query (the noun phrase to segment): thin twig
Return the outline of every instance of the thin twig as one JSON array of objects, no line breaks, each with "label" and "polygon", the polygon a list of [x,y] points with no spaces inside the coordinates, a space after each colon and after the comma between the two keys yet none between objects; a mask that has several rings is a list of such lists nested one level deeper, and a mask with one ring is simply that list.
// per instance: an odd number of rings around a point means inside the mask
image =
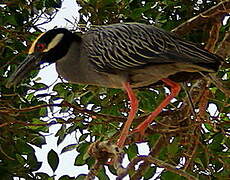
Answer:
[{"label": "thin twig", "polygon": [[[168,142],[164,135],[161,135],[158,139],[157,141],[152,148],[151,153],[150,151],[149,156],[156,157],[158,156],[162,148],[166,146]],[[145,162],[141,163],[139,167],[135,172],[132,177],[132,179],[140,179],[143,175],[145,171],[149,168],[151,163],[148,161],[143,161]]]},{"label": "thin twig", "polygon": [[167,170],[174,173],[184,177],[190,180],[198,180],[198,178],[197,178],[183,170],[179,169],[174,166],[163,161],[150,156],[148,156],[147,158],[147,162],[148,160],[151,164],[152,163],[156,164],[159,167],[165,168]]},{"label": "thin twig", "polygon": [[193,30],[198,27],[207,22],[207,19],[216,19],[216,18],[220,19],[220,17],[227,15],[230,13],[230,4],[229,0],[224,0],[226,1],[223,1],[202,13],[194,17],[182,24],[178,26],[174,29],[171,31],[181,36],[188,33],[192,30]]}]

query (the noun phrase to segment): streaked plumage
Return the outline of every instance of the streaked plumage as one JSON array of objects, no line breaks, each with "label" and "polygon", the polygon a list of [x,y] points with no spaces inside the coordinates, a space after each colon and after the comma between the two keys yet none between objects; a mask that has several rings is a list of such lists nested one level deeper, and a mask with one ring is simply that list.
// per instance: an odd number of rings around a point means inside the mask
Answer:
[{"label": "streaked plumage", "polygon": [[[158,81],[163,78],[168,77],[173,80],[178,82],[201,77],[200,71],[204,73],[209,72],[214,72],[218,69],[220,62],[220,58],[198,47],[194,44],[183,40],[170,33],[164,31],[150,25],[136,24],[114,24],[116,25],[104,26],[91,30],[83,35],[81,41],[72,44],[72,49],[76,50],[79,49],[79,57],[71,57],[73,52],[69,52],[64,58],[68,58],[68,62],[64,60],[57,63],[57,69],[61,75],[71,82],[74,82],[97,85],[116,88],[122,88],[122,82],[128,79],[132,87],[138,87],[147,86]],[[76,66],[76,76],[73,76],[72,71],[69,75],[66,68],[69,68],[69,63],[71,66]],[[82,63],[80,62],[76,63],[76,59],[81,59]],[[67,67],[63,63],[68,63]]]},{"label": "streaked plumage", "polygon": [[[173,94],[164,101],[162,103],[157,111],[152,113],[146,121],[137,127],[138,132],[144,131],[146,127],[169,102],[180,90],[179,85],[171,81],[180,82],[199,78],[203,74],[209,73],[217,71],[221,63],[222,59],[214,54],[200,48],[194,44],[181,39],[173,34],[157,28],[153,26],[135,23],[129,24],[117,24],[105,26],[101,26],[93,29],[80,36],[62,28],[54,29],[47,32],[38,37],[31,47],[29,58],[19,66],[18,70],[11,76],[7,85],[9,87],[18,83],[25,75],[28,72],[42,63],[47,62],[51,63],[56,62],[56,69],[61,76],[70,82],[117,88],[125,88],[128,93],[131,100],[131,107],[135,106],[135,97],[131,90],[131,87],[143,87],[157,82],[161,80],[168,85],[172,87]],[[118,143],[121,147],[123,145],[128,132],[129,127],[133,119],[137,108],[131,112],[128,119],[129,125],[122,131],[121,136],[126,136]]]},{"label": "streaked plumage", "polygon": [[199,48],[193,43],[182,40],[171,33],[166,32],[155,27],[150,25],[136,24],[116,24],[109,26],[105,26],[91,31],[87,33],[83,39],[89,40],[85,47],[89,48],[89,56],[92,62],[96,64],[97,67],[103,71],[108,68],[108,72],[110,72],[117,69],[122,70],[126,70],[132,68],[136,68],[147,65],[156,64],[181,62],[200,65],[199,64],[205,68],[210,66],[208,63],[213,63],[213,59],[218,57],[204,50]]}]

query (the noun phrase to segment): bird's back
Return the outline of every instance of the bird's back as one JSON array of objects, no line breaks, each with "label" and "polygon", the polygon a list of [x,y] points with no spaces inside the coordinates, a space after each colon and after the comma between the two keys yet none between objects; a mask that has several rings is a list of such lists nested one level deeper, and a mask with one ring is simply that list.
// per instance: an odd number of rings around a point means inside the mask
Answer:
[{"label": "bird's back", "polygon": [[[126,24],[116,24],[105,26],[101,26],[93,28],[82,36],[81,49],[81,57],[75,57],[80,59],[80,64],[76,65],[76,76],[72,76],[69,78],[72,82],[98,85],[100,86],[115,87],[122,88],[122,82],[127,81],[134,87],[138,87],[147,86],[156,82],[163,78],[170,78],[175,81],[185,81],[191,79],[195,79],[200,77],[200,71],[204,74],[217,71],[220,65],[221,58],[209,52],[198,47],[193,43],[185,41],[173,34],[150,25],[134,23],[130,23]],[[79,71],[88,77],[77,74]],[[61,64],[59,67],[62,68]]]},{"label": "bird's back", "polygon": [[[218,65],[221,60],[221,58],[199,47],[193,43],[184,40],[178,37],[172,33],[162,30],[151,25],[140,24],[136,23],[132,23],[128,24],[118,24],[103,26],[93,29],[87,33],[93,39],[88,46],[91,60],[94,63],[100,68],[100,66],[103,70],[107,69],[110,70],[115,69],[119,69],[123,70],[143,66],[141,65],[172,63],[177,62],[196,64],[202,66],[210,71],[215,71],[218,69]],[[213,64],[217,64],[217,66],[212,66]]]}]

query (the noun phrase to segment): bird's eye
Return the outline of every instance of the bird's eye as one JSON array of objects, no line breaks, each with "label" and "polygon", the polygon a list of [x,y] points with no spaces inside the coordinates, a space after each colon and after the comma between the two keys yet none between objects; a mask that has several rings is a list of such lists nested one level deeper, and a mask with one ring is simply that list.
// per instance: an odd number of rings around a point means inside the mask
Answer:
[{"label": "bird's eye", "polygon": [[43,51],[46,47],[46,45],[42,43],[40,43],[36,45],[36,49],[39,51]]}]

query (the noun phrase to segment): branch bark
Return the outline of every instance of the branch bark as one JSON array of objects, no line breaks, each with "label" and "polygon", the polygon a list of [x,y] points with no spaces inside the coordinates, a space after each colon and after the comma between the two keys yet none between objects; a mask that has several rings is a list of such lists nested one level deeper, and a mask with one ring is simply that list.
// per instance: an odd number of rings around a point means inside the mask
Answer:
[{"label": "branch bark", "polygon": [[212,20],[216,22],[219,22],[215,20],[218,19],[222,19],[226,14],[227,16],[229,12],[230,14],[230,4],[229,0],[224,0],[226,1],[223,1],[202,13],[190,19],[184,23],[180,25],[171,31],[181,36],[190,32],[190,31],[195,29],[201,26],[207,22],[207,20]]}]

